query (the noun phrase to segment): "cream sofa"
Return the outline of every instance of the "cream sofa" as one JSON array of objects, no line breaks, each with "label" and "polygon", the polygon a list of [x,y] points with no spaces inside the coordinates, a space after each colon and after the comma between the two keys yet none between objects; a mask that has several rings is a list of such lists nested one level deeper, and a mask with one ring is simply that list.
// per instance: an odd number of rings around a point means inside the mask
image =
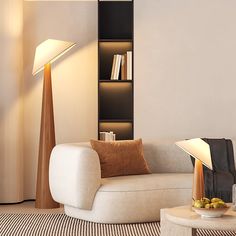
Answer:
[{"label": "cream sofa", "polygon": [[192,164],[189,156],[175,146],[175,140],[163,141],[144,142],[144,154],[152,173],[148,175],[140,175],[126,176],[107,178],[101,178],[100,165],[99,158],[96,152],[92,149],[88,143],[57,145],[53,150],[51,155],[49,177],[50,187],[52,195],[55,201],[64,204],[65,213],[69,216],[89,221],[103,223],[124,223],[147,222],[156,221],[160,220],[160,209],[163,208],[187,204],[191,204],[192,184]]}]

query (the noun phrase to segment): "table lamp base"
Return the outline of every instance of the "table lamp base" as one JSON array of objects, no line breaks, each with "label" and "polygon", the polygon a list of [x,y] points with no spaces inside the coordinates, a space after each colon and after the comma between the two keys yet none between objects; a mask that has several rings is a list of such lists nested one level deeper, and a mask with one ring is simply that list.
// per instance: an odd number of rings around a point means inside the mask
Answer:
[{"label": "table lamp base", "polygon": [[195,159],[194,175],[193,182],[193,190],[192,194],[193,200],[198,200],[204,197],[205,193],[204,192],[204,181],[203,168],[201,160]]}]

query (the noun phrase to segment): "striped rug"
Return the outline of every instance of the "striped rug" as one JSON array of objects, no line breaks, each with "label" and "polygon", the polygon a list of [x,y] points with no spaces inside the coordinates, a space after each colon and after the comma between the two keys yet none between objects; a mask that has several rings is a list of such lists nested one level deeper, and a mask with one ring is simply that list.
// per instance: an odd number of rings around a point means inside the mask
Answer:
[{"label": "striped rug", "polygon": [[[136,224],[124,224],[120,225],[100,224],[93,223],[80,220],[69,217],[64,214],[22,214],[18,213],[12,214],[8,213],[0,214],[0,236],[42,236],[46,235],[51,236],[160,236],[160,226],[159,222]],[[236,236],[236,232],[211,231],[209,230],[198,230],[197,233],[198,236]]]}]

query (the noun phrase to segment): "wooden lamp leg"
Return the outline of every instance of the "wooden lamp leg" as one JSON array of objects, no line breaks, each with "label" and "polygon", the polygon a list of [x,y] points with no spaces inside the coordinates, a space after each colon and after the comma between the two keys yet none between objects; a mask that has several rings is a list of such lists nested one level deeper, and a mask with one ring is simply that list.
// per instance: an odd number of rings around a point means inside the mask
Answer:
[{"label": "wooden lamp leg", "polygon": [[193,200],[198,200],[204,197],[204,182],[203,169],[202,162],[197,159],[195,159],[194,177],[193,184]]},{"label": "wooden lamp leg", "polygon": [[51,77],[51,67],[50,63],[44,66],[44,72],[43,96],[42,105],[41,121],[40,136],[39,150],[38,163],[37,181],[36,194],[36,198],[35,207],[43,209],[58,208],[60,203],[55,202],[52,198],[51,193],[49,187],[49,163],[50,155],[52,150],[55,145],[55,130],[54,125],[53,102],[52,92]]}]

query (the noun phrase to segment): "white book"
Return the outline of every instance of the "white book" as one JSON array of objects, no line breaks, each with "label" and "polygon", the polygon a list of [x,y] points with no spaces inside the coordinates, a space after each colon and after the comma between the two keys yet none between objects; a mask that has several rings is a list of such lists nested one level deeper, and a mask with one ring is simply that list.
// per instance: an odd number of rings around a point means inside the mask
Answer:
[{"label": "white book", "polygon": [[112,70],[110,79],[113,80],[114,80],[115,71],[116,65],[117,55],[114,55],[113,57]]},{"label": "white book", "polygon": [[100,132],[100,139],[101,141],[105,141],[109,142],[117,140],[116,139],[116,135],[111,131],[109,132]]},{"label": "white book", "polygon": [[114,74],[114,80],[118,80],[119,78],[120,69],[121,65],[121,60],[122,56],[120,55],[116,55],[115,71]]},{"label": "white book", "polygon": [[105,135],[105,141],[109,141],[108,142],[112,141],[111,138],[111,134],[108,132],[106,132]]},{"label": "white book", "polygon": [[127,80],[132,80],[132,51],[128,51],[127,54]]}]

